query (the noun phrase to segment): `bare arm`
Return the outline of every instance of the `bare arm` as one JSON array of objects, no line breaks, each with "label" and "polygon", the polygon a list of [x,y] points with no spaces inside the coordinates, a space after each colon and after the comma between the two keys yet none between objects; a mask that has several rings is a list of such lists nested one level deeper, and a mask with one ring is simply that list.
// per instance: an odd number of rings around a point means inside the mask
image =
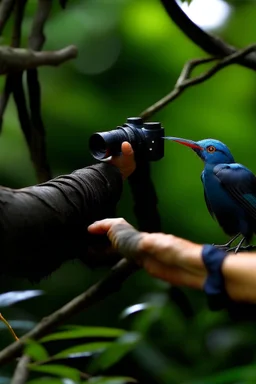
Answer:
[{"label": "bare arm", "polygon": [[[207,274],[202,258],[202,250],[203,246],[174,236],[160,233],[154,233],[152,234],[139,232],[122,219],[106,219],[93,224],[88,228],[91,233],[98,234],[107,234],[114,248],[125,256],[131,257],[151,275],[166,281],[174,285],[183,286],[198,289],[203,289]],[[230,298],[235,301],[240,301],[252,303],[256,303],[256,257],[255,253],[247,253],[243,252],[243,254],[229,254],[225,259],[222,268],[222,272],[224,277],[226,290]]]}]

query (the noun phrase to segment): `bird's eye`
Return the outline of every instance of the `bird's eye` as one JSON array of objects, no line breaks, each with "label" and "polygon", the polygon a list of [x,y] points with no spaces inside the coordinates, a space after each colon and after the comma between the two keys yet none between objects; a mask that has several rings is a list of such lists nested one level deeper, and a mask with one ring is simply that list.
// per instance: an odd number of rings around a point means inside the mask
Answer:
[{"label": "bird's eye", "polygon": [[212,153],[216,151],[216,148],[213,146],[211,145],[207,147],[207,151],[210,153]]}]

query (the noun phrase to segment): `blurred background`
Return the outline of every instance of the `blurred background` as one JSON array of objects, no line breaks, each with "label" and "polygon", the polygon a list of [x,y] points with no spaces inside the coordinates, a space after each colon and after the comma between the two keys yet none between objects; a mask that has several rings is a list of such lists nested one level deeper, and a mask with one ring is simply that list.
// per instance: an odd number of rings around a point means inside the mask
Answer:
[{"label": "blurred background", "polygon": [[[46,26],[46,49],[56,50],[75,43],[79,52],[78,58],[57,68],[47,67],[39,69],[42,91],[42,106],[47,135],[48,158],[55,176],[95,163],[88,151],[88,139],[93,132],[112,129],[121,124],[130,116],[135,116],[172,90],[186,60],[206,56],[171,22],[159,0],[71,0],[63,11],[55,1],[53,13]],[[73,324],[115,326],[143,333],[142,342],[115,368],[115,372],[137,377],[145,383],[182,384],[198,382],[207,383],[207,377],[231,368],[248,365],[250,371],[255,363],[255,326],[249,323],[237,324],[229,320],[225,312],[212,313],[208,310],[203,293],[184,290],[170,292],[170,287],[140,271],[130,278],[118,293],[73,318]],[[254,71],[234,65],[225,69],[201,85],[189,89],[150,120],[162,121],[168,135],[197,140],[211,137],[225,142],[231,150],[236,160],[256,172],[255,154],[256,80]],[[210,216],[205,205],[200,177],[203,165],[192,150],[168,141],[165,146],[165,157],[152,165],[152,175],[157,191],[164,232],[173,234],[201,243],[223,243],[227,238]],[[1,278],[0,293],[13,290],[43,289],[44,295],[5,309],[3,313],[15,328],[18,335],[22,335],[41,319],[83,291],[105,274],[106,270],[90,271],[77,262],[71,262],[64,265],[48,279],[36,285],[20,280]],[[230,44],[241,48],[255,41],[256,25],[256,12],[255,1],[193,0],[191,5],[181,4],[190,17],[205,30],[220,36]],[[3,130],[0,137],[0,184],[15,188],[36,184],[36,179],[25,142],[20,129],[14,104],[11,100],[4,118]],[[128,185],[126,185],[117,213],[136,226],[132,208],[132,202]],[[25,47],[37,1],[30,0],[23,26],[23,42]],[[240,375],[229,376],[229,381],[213,379],[213,383],[251,383],[246,369]],[[0,322],[0,349],[9,344],[12,338]],[[8,44],[11,26],[9,22],[1,44]],[[5,83],[1,77],[1,87]]]}]

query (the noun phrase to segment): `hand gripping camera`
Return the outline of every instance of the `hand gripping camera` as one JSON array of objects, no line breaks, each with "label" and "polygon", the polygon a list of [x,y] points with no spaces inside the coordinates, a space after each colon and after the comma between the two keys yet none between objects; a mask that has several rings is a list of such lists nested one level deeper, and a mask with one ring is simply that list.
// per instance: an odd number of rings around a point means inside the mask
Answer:
[{"label": "hand gripping camera", "polygon": [[131,117],[127,119],[126,123],[111,131],[97,132],[92,135],[89,140],[89,145],[90,151],[93,157],[98,160],[102,160],[112,156],[119,155],[121,152],[121,146],[124,141],[128,141],[132,146],[137,158],[150,161],[157,161],[164,157],[164,128],[162,127],[160,122],[143,122],[142,118],[138,117]]}]

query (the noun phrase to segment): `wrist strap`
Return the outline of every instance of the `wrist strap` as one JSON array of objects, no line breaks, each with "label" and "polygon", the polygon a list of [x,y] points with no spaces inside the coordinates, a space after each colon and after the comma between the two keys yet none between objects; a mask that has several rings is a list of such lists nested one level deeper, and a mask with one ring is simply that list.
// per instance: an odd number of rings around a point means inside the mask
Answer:
[{"label": "wrist strap", "polygon": [[222,265],[224,260],[227,255],[225,251],[211,245],[207,244],[203,246],[202,254],[202,258],[205,266],[208,273],[204,287],[204,291],[206,294],[209,307],[211,310],[216,311],[222,309],[227,306],[227,302],[229,299],[225,287],[224,279],[222,273]]}]

